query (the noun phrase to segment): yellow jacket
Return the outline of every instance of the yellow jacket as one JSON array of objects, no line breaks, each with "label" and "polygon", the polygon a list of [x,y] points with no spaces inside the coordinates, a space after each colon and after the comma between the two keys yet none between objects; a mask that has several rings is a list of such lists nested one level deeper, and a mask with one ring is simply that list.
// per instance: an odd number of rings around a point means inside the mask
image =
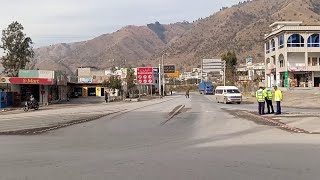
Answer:
[{"label": "yellow jacket", "polygon": [[283,98],[281,90],[277,89],[274,93],[274,100],[277,101],[282,101]]}]

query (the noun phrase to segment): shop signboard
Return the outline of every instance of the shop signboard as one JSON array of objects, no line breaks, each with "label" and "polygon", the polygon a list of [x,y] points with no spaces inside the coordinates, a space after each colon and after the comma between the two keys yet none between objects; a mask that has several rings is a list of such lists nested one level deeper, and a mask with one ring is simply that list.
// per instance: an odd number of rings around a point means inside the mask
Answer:
[{"label": "shop signboard", "polygon": [[45,78],[54,79],[54,71],[43,70],[39,70],[38,73],[39,74],[38,77],[41,78]]},{"label": "shop signboard", "polygon": [[246,65],[248,66],[252,66],[253,62],[253,58],[252,57],[248,57],[247,59],[246,57]]},{"label": "shop signboard", "polygon": [[147,85],[154,84],[154,79],[153,68],[151,67],[139,67],[141,68],[137,68],[137,83],[141,85]]},{"label": "shop signboard", "polygon": [[285,87],[288,88],[289,86],[289,75],[288,71],[286,71],[284,76],[285,82]]},{"label": "shop signboard", "polygon": [[19,70],[19,72],[18,77],[25,78],[43,78],[54,79],[54,71],[44,70]]},{"label": "shop signboard", "polygon": [[0,84],[10,84],[9,77],[0,77]]},{"label": "shop signboard", "polygon": [[36,70],[19,70],[19,72],[18,77],[25,78],[39,78],[39,72]]},{"label": "shop signboard", "polygon": [[177,71],[174,73],[170,73],[166,75],[170,78],[178,78],[180,74],[180,73],[181,72]]},{"label": "shop signboard", "polygon": [[10,77],[9,80],[10,83],[13,84],[28,84],[45,85],[54,85],[55,83],[53,79],[43,78],[26,78],[14,77]]},{"label": "shop signboard", "polygon": [[92,83],[92,78],[79,78],[79,83]]}]

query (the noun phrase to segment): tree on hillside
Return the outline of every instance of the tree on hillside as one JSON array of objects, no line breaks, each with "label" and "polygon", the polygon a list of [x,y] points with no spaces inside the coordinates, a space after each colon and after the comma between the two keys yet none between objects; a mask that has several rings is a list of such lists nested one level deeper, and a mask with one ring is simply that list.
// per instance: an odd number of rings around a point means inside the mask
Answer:
[{"label": "tree on hillside", "polygon": [[34,57],[34,52],[32,46],[33,43],[30,37],[26,37],[26,34],[23,33],[24,28],[21,24],[15,21],[15,22],[11,23],[7,28],[2,31],[2,36],[1,40],[2,44],[0,44],[0,48],[4,50],[4,57],[3,57],[1,62],[8,76],[17,76],[18,74],[19,69],[25,69],[26,65],[30,62],[30,59]]},{"label": "tree on hillside", "polygon": [[232,52],[228,51],[228,52],[222,55],[222,60],[226,62],[226,83],[230,85],[234,85],[234,84],[236,80],[236,72],[237,58],[235,52]]}]

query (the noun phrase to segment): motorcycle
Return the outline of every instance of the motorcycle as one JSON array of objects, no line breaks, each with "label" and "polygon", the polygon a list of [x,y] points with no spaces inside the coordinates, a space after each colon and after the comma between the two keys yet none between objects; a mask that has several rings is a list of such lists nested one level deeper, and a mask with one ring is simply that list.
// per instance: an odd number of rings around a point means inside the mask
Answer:
[{"label": "motorcycle", "polygon": [[25,103],[24,110],[25,112],[29,111],[29,109],[39,110],[37,109],[39,109],[39,105],[37,101],[26,101]]}]

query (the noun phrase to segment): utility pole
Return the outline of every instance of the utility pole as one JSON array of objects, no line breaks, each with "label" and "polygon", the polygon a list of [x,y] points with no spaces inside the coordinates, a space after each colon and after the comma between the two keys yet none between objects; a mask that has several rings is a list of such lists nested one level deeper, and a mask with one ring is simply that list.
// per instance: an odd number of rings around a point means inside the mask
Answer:
[{"label": "utility pole", "polygon": [[226,62],[225,60],[223,64],[224,68],[224,86],[226,86]]},{"label": "utility pole", "polygon": [[203,59],[201,59],[201,78],[200,76],[201,80],[201,84],[203,81]]},{"label": "utility pole", "polygon": [[[165,76],[164,71],[162,77],[163,79],[162,78],[163,84],[163,89],[162,87],[163,92],[163,96],[165,96]],[[164,70],[164,55],[167,55],[165,52],[162,56],[162,69]]]},{"label": "utility pole", "polygon": [[159,98],[161,98],[161,91],[162,93],[161,88],[161,65],[159,61],[159,72],[158,70],[159,76],[159,80],[158,81],[159,87],[158,91],[159,89]]}]

